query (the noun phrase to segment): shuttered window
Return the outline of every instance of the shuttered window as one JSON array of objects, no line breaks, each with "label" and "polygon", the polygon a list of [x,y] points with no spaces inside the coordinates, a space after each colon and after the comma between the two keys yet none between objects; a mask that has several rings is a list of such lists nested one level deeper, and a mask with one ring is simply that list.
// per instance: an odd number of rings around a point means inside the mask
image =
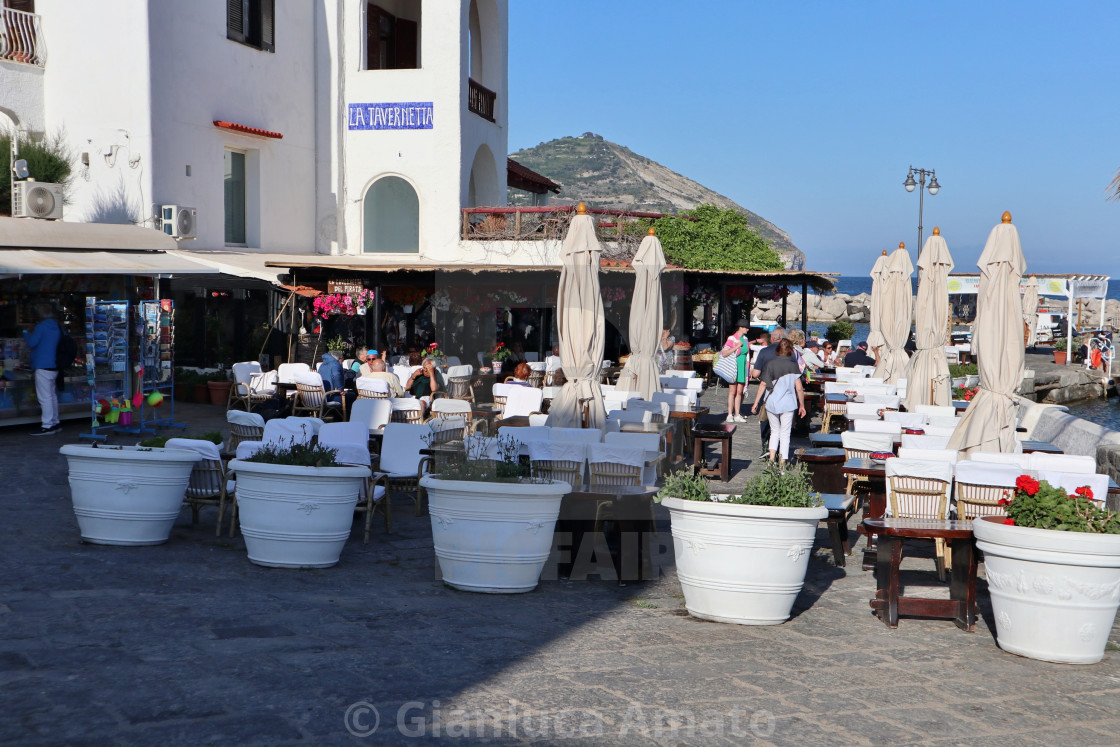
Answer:
[{"label": "shuttered window", "polygon": [[[366,70],[405,69],[419,69],[419,40],[420,26],[419,22],[395,16],[373,3],[367,3],[366,12]],[[416,13],[420,9],[417,4]]]},{"label": "shuttered window", "polygon": [[227,38],[270,53],[275,51],[275,0],[227,0]]}]

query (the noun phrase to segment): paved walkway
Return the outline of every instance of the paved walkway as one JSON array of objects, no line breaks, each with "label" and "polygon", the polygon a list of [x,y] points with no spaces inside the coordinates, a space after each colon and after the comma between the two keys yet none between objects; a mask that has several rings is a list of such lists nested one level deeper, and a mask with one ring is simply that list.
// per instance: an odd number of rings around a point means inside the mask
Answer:
[{"label": "paved walkway", "polygon": [[[166,545],[146,548],[99,547],[80,543],[58,446],[76,440],[81,427],[71,423],[60,437],[27,438],[27,428],[0,430],[0,462],[5,480],[0,565],[0,740],[4,744],[408,744],[409,737],[487,739],[492,743],[677,744],[1115,744],[1120,726],[1120,654],[1110,650],[1102,664],[1080,667],[1043,664],[1003,653],[994,645],[989,609],[975,634],[962,633],[947,621],[905,621],[893,632],[872,617],[868,605],[875,583],[852,558],[846,569],[836,568],[823,548],[823,530],[793,619],[780,626],[755,628],[698,621],[687,616],[673,567],[667,517],[661,509],[664,573],[658,581],[621,588],[606,581],[544,582],[535,593],[506,597],[455,592],[437,581],[427,517],[415,518],[398,501],[394,536],[377,530],[367,546],[356,528],[337,568],[305,571],[269,570],[247,562],[242,539],[214,538],[212,508],[195,527],[185,510]],[[180,405],[179,414],[198,433],[222,421],[218,408]],[[755,438],[737,440],[735,469],[754,469]],[[907,568],[933,571],[929,554],[909,560]]]}]

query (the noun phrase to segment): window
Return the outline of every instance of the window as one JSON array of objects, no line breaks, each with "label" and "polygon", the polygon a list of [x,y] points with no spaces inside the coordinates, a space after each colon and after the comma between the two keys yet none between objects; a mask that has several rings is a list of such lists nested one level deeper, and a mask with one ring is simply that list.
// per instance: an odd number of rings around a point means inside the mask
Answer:
[{"label": "window", "polygon": [[417,193],[407,181],[399,177],[387,176],[376,181],[368,190],[364,199],[363,212],[363,251],[369,253],[419,253],[419,205]]},{"label": "window", "polygon": [[275,0],[227,0],[227,38],[270,53],[275,51]]},{"label": "window", "polygon": [[366,70],[415,69],[419,67],[419,2],[409,4],[418,18],[413,20],[394,15],[381,7],[372,3],[366,4]]},{"label": "window", "polygon": [[246,219],[246,153],[226,149],[224,156],[224,192],[225,214],[225,244],[247,246]]}]

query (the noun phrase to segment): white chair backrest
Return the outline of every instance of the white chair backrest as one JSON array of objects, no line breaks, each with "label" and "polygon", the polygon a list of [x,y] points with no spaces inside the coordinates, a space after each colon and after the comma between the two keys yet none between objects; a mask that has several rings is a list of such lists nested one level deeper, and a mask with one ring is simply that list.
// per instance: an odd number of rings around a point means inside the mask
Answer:
[{"label": "white chair backrest", "polygon": [[871,416],[877,419],[879,418],[879,410],[884,408],[881,405],[870,403],[849,402],[846,406],[846,413],[849,415],[862,415]]},{"label": "white chair backrest", "polygon": [[652,394],[651,399],[653,403],[667,403],[671,410],[682,409],[688,409],[692,404],[692,398],[686,394],[679,394],[659,392]]},{"label": "white chair backrest", "polygon": [[890,411],[883,414],[883,420],[886,422],[895,422],[899,423],[905,428],[923,428],[927,423],[927,416],[921,413],[917,413]]},{"label": "white chair backrest", "polygon": [[396,375],[402,386],[402,387],[406,385],[414,370],[421,368],[419,366],[415,367],[404,365],[396,365],[392,367],[392,373]]},{"label": "white chair backrest", "polygon": [[356,389],[361,390],[368,390],[382,394],[389,394],[391,390],[388,381],[379,378],[363,377],[358,377],[355,382]]},{"label": "white chair backrest", "polygon": [[551,428],[544,426],[516,427],[503,426],[498,428],[498,436],[503,437],[509,437],[523,444],[527,444],[532,441],[538,441],[542,440],[547,441],[551,440]]},{"label": "white chair backrest", "polygon": [[421,458],[420,450],[426,447],[427,440],[432,432],[428,425],[405,423],[390,423],[385,426],[380,461],[378,469],[386,473],[416,475]]},{"label": "white chair backrest", "polygon": [[585,443],[576,441],[564,441],[537,440],[528,442],[527,447],[530,461],[559,460],[581,462],[587,462],[589,446]]},{"label": "white chair backrest", "polygon": [[614,411],[621,411],[625,409],[626,401],[622,399],[611,396],[606,396],[603,401],[604,405],[604,409],[607,413]]},{"label": "white chair backrest", "polygon": [[473,372],[473,367],[469,365],[452,365],[448,367],[446,377],[455,377],[470,376]]},{"label": "white chair backrest", "polygon": [[427,423],[433,434],[442,433],[448,431],[455,431],[459,437],[465,435],[468,419],[461,416],[449,415],[442,417],[433,419]]},{"label": "white chair backrest", "polygon": [[314,386],[322,387],[324,383],[322,377],[318,372],[309,371],[307,372],[297,372],[294,376],[294,383],[316,387]]},{"label": "white chair backrest", "polygon": [[169,438],[165,444],[165,448],[172,449],[188,450],[197,453],[200,458],[213,461],[221,460],[219,445],[206,440],[182,438]]},{"label": "white chair backrest", "polygon": [[[954,467],[951,462],[940,460],[929,461],[903,458],[888,459],[885,465],[887,501],[887,511],[889,515],[892,511],[892,500],[893,490],[891,477],[898,476],[938,480],[951,485],[953,481]],[[902,494],[895,496],[900,513],[904,515],[913,514],[916,509],[914,497]],[[941,518],[948,518],[949,500],[945,500],[945,514]]]},{"label": "white chair backrest", "polygon": [[301,418],[270,419],[265,425],[262,442],[267,445],[286,447],[293,443],[298,444],[310,443],[315,435],[315,429],[311,424],[302,422],[291,422],[306,420]]},{"label": "white chair backrest", "polygon": [[645,410],[635,409],[633,410],[615,410],[608,412],[607,419],[617,420],[621,423],[648,423],[652,422],[652,412]]},{"label": "white chair backrest", "polygon": [[[676,388],[663,389],[663,393],[666,394],[686,397],[685,401],[691,406],[697,404],[700,396],[702,394],[701,390],[688,388],[684,389]],[[689,379],[689,382],[702,380]]]},{"label": "white chair backrest", "polygon": [[461,366],[461,359],[457,356],[446,356],[445,359],[446,364],[449,368]]},{"label": "white chair backrest", "polygon": [[875,404],[888,409],[896,409],[899,407],[901,398],[897,395],[875,394],[863,394],[864,403],[871,404]]},{"label": "white chair backrest", "polygon": [[928,449],[945,449],[948,447],[949,437],[902,434],[901,441],[901,445],[905,447]]},{"label": "white chair backrest", "polygon": [[948,437],[952,436],[955,430],[955,426],[950,427],[942,426],[928,425],[924,427],[925,435],[932,436]]},{"label": "white chair backrest", "polygon": [[1024,475],[1024,470],[1014,465],[970,460],[962,460],[957,462],[954,473],[956,482],[979,485],[999,486],[1014,489],[1019,476]]},{"label": "white chair backrest", "polygon": [[227,412],[227,423],[250,427],[265,428],[265,420],[260,414],[247,412],[239,410],[231,410]]},{"label": "white chair backrest", "polygon": [[545,426],[547,423],[548,415],[545,413],[538,413],[534,414],[529,414],[529,420],[530,426]]},{"label": "white chair backrest", "polygon": [[661,453],[661,435],[656,433],[636,433],[612,432],[604,435],[603,443],[608,445],[629,446],[640,448],[648,452]]},{"label": "white chair backrest", "polygon": [[558,395],[562,388],[558,386],[547,386],[542,388],[543,398],[545,400],[550,400]]},{"label": "white chair backrest", "polygon": [[1040,481],[1044,480],[1053,486],[1061,488],[1068,494],[1074,494],[1076,489],[1087,485],[1091,490],[1094,501],[1103,502],[1107,499],[1109,484],[1109,475],[1102,474],[1048,470],[1040,470],[1037,475]]},{"label": "white chair backrest", "polygon": [[648,450],[639,446],[601,444],[588,450],[588,462],[594,464],[603,463],[620,464],[644,469]]},{"label": "white chair backrest", "polygon": [[371,460],[368,445],[368,430],[363,423],[352,420],[348,422],[339,422],[325,423],[320,430],[318,440],[320,445],[337,450],[336,461],[343,464],[369,466]]},{"label": "white chair backrest", "polygon": [[847,391],[854,391],[854,389],[849,382],[839,381],[831,381],[827,382],[824,382],[824,390],[825,394],[841,394]]},{"label": "white chair backrest", "polygon": [[494,397],[508,397],[510,390],[517,388],[517,385],[499,383],[495,383],[492,387],[492,393]]},{"label": "white chair backrest", "polygon": [[260,373],[262,369],[259,362],[255,361],[234,363],[232,367],[232,371],[235,381],[239,384],[249,385],[251,381],[251,375],[254,373]]},{"label": "white chair backrest", "polygon": [[537,362],[539,359],[539,353],[535,352],[526,352],[523,359],[527,362]]},{"label": "white chair backrest", "polygon": [[389,398],[389,402],[393,411],[415,411],[422,410],[422,405],[421,400],[409,397],[403,398]]},{"label": "white chair backrest", "polygon": [[543,398],[543,392],[537,388],[521,386],[513,386],[507,395],[507,399],[502,418],[516,416],[527,416],[532,413],[540,411]]},{"label": "white chair backrest", "polygon": [[350,407],[350,421],[363,424],[367,429],[369,433],[373,433],[389,422],[391,418],[392,405],[388,399],[358,399]]},{"label": "white chair backrest", "polygon": [[577,441],[587,443],[600,443],[602,440],[602,434],[598,429],[588,428],[550,427],[550,436],[551,440],[560,441]]},{"label": "white chair backrest", "polygon": [[552,372],[562,368],[562,362],[560,356],[550,355],[546,357],[545,362],[546,372]]},{"label": "white chair backrest", "polygon": [[850,431],[845,431],[840,434],[843,448],[861,451],[884,452],[893,450],[894,443],[893,438],[890,434],[866,433],[861,433]]},{"label": "white chair backrest", "polygon": [[923,449],[900,447],[898,453],[898,458],[913,459],[927,461],[943,461],[952,464],[956,464],[960,454],[955,450],[941,450]]},{"label": "white chair backrest", "polygon": [[975,452],[969,455],[969,460],[976,462],[980,462],[1007,465],[1012,465],[1024,471],[1031,469],[1030,462],[1030,454],[1019,453]]},{"label": "white chair backrest", "polygon": [[1029,465],[1031,469],[1064,472],[1090,474],[1096,472],[1096,461],[1093,457],[1087,456],[1060,454],[1053,454],[1036,452],[1029,455]]},{"label": "white chair backrest", "polygon": [[864,397],[871,396],[897,396],[897,387],[893,385],[879,384],[865,384],[856,382],[849,387]]},{"label": "white chair backrest", "polygon": [[902,423],[863,419],[858,419],[854,421],[854,428],[856,432],[875,433],[883,433],[897,435],[902,433]]},{"label": "white chair backrest", "polygon": [[285,363],[279,365],[277,369],[278,379],[279,383],[285,383],[290,384],[296,382],[295,375],[299,373],[306,373],[310,371],[310,367],[304,363]]},{"label": "white chair backrest", "polygon": [[297,427],[305,425],[310,429],[312,434],[317,436],[321,428],[326,422],[316,417],[295,417],[291,416],[284,419],[287,422]]},{"label": "white chair backrest", "polygon": [[453,413],[460,414],[467,414],[471,413],[471,404],[464,400],[452,399],[445,397],[441,397],[432,401],[431,408],[431,412],[433,416],[441,414]]},{"label": "white chair backrest", "polygon": [[865,374],[865,378],[863,379],[862,383],[869,385],[881,385],[885,384],[885,378],[873,377],[874,366],[857,366],[855,369]]},{"label": "white chair backrest", "polygon": [[664,402],[650,402],[636,398],[628,400],[627,405],[627,410],[644,410],[656,415],[661,415],[664,421],[667,423],[670,411],[670,406]]},{"label": "white chair backrest", "polygon": [[642,399],[642,393],[638,391],[626,390],[620,390],[616,389],[614,392],[614,396],[623,400]]},{"label": "white chair backrest", "polygon": [[243,460],[250,458],[265,445],[263,441],[241,441],[236,448],[236,459]]},{"label": "white chair backrest", "polygon": [[687,388],[688,384],[688,379],[682,376],[670,375],[662,375],[660,378],[661,387],[666,388]]},{"label": "white chair backrest", "polygon": [[954,417],[930,415],[927,421],[929,425],[944,427],[950,427],[954,428],[960,423],[959,419],[954,416]]},{"label": "white chair backrest", "polygon": [[922,405],[918,405],[914,411],[927,414],[932,417],[956,417],[956,411],[954,407],[950,406]]},{"label": "white chair backrest", "polygon": [[544,362],[538,361],[527,361],[531,371],[538,372],[546,372],[546,367]]}]

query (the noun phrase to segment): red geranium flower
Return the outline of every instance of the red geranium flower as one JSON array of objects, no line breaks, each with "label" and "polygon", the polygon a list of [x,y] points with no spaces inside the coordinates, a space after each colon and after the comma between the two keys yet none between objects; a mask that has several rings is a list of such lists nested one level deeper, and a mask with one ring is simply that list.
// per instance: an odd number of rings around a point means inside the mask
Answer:
[{"label": "red geranium flower", "polygon": [[1075,489],[1075,495],[1083,497],[1089,499],[1093,499],[1093,493],[1090,487],[1086,485]]},{"label": "red geranium flower", "polygon": [[1016,481],[1016,488],[1031,496],[1035,495],[1039,489],[1039,482],[1033,479],[1028,475],[1020,475]]},{"label": "red geranium flower", "polygon": [[1012,502],[1006,498],[1000,498],[997,503],[1001,506],[1005,506],[1010,504]]},{"label": "red geranium flower", "polygon": [[1005,519],[1003,523],[1006,525],[1015,525],[1015,520],[1009,517]]}]

